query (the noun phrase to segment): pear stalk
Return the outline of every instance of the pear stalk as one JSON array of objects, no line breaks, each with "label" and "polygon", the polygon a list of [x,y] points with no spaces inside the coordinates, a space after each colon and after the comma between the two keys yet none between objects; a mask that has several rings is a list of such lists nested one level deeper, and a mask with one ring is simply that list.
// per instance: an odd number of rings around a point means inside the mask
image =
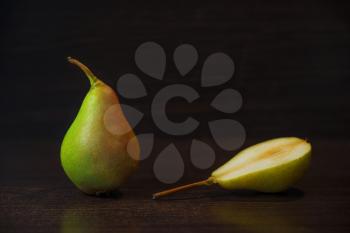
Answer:
[{"label": "pear stalk", "polygon": [[73,58],[69,57],[67,59],[70,63],[75,65],[79,67],[86,75],[88,78],[90,82],[91,86],[93,86],[98,80],[97,78],[89,68],[79,61]]},{"label": "pear stalk", "polygon": [[205,180],[200,181],[185,185],[170,189],[160,192],[153,194],[153,199],[157,199],[157,198],[165,196],[170,195],[177,192],[187,190],[195,187],[202,186],[208,186],[213,184],[214,183],[214,179],[215,178],[211,177]]}]

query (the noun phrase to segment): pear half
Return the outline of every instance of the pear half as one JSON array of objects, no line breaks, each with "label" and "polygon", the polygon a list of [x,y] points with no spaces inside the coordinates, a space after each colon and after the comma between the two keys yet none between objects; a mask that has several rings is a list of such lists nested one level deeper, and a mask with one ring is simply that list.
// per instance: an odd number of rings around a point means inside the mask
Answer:
[{"label": "pear half", "polygon": [[311,144],[302,139],[294,137],[286,137],[269,140],[249,147],[240,152],[226,163],[214,171],[208,179],[161,192],[154,194],[152,198],[155,198],[197,186],[217,184],[227,190],[242,189],[254,190],[264,192],[280,192],[288,188],[301,178],[309,165],[311,156]]}]

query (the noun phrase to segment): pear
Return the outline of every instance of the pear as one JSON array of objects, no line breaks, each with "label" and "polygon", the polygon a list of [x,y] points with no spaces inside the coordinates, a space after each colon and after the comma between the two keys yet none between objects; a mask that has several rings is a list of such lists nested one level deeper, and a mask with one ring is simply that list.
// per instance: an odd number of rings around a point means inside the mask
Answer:
[{"label": "pear", "polygon": [[[140,151],[139,144],[128,122],[123,113],[117,96],[113,89],[100,80],[91,72],[89,68],[77,60],[69,57],[68,61],[73,64],[78,66],[86,75],[90,82],[90,89],[84,99],[77,116],[64,137],[61,147],[61,164],[66,174],[73,183],[82,191],[87,194],[96,195],[113,191],[120,187],[133,172],[137,169]],[[128,143],[132,141],[132,150],[127,149]]]},{"label": "pear", "polygon": [[303,139],[292,137],[285,137],[270,140],[254,145],[243,150],[226,163],[214,171],[208,179],[179,187],[161,192],[153,194],[153,199],[197,186],[210,185],[216,184],[225,189],[231,190],[240,189],[244,189],[270,193],[283,191],[287,189],[302,177],[310,162],[311,154],[311,145]]}]

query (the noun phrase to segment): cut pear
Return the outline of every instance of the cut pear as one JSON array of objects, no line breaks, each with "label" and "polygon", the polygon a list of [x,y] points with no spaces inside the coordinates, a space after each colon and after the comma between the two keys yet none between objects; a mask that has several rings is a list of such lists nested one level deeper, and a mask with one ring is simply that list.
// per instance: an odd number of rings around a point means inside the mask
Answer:
[{"label": "cut pear", "polygon": [[213,172],[212,176],[214,183],[218,183],[222,187],[228,189],[248,189],[266,192],[274,192],[283,191],[298,180],[304,173],[309,163],[311,152],[311,145],[304,140],[297,138],[291,137],[289,138],[280,138],[267,141],[250,147],[242,151],[224,165]]},{"label": "cut pear", "polygon": [[166,195],[196,186],[217,184],[223,188],[230,190],[237,189],[246,189],[264,192],[279,192],[288,188],[301,178],[309,164],[311,156],[311,145],[304,140],[294,137],[287,137],[283,138],[279,138],[266,141],[247,148],[239,153],[222,166],[215,170],[207,180],[201,181],[162,192],[153,195],[154,198]]}]

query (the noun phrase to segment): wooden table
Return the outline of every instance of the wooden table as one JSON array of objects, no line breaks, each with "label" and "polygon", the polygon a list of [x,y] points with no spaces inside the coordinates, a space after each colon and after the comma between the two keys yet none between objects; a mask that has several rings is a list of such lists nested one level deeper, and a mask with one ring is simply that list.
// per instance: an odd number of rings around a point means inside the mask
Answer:
[{"label": "wooden table", "polygon": [[[209,187],[194,189],[158,200],[151,200],[151,193],[170,187],[157,181],[150,170],[150,165],[147,161],[141,164],[140,171],[117,193],[110,197],[94,197],[85,195],[76,189],[67,179],[63,173],[59,163],[58,143],[42,142],[5,143],[1,145],[5,163],[1,164],[0,208],[1,232],[149,232],[336,232],[349,232],[350,228],[349,216],[350,212],[350,189],[348,184],[350,173],[348,168],[350,144],[346,141],[331,141],[317,140],[313,142],[314,150],[312,165],[309,171],[299,184],[285,192],[276,194],[265,194],[241,191],[233,192],[223,190],[217,187]],[[182,183],[204,178],[206,172],[199,172],[181,180]],[[330,154],[335,155],[337,159],[333,159]]]}]

